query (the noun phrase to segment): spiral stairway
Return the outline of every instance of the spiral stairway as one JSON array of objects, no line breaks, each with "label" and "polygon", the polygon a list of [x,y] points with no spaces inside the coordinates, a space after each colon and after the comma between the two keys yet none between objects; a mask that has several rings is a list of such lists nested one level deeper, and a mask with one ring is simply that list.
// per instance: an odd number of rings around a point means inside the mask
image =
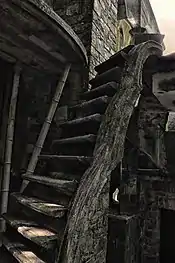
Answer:
[{"label": "spiral stairway", "polygon": [[[81,94],[79,102],[75,105],[68,108],[68,120],[60,125],[61,133],[52,143],[48,154],[41,154],[34,175],[22,175],[22,179],[30,182],[23,192],[11,193],[9,199],[9,208],[7,213],[2,215],[6,223],[6,231],[3,235],[3,244],[0,253],[3,253],[3,262],[11,263],[15,262],[26,263],[52,263],[56,261],[63,238],[68,217],[78,186],[83,175],[93,161],[93,153],[100,125],[103,120],[106,109],[114,95],[118,92],[122,74],[127,56],[127,54],[134,46],[128,46],[100,65],[96,67],[97,76],[90,81],[91,89]],[[7,52],[24,63],[40,70],[44,70],[56,74],[62,71],[67,59],[72,58],[69,62],[73,65],[78,64],[82,69],[87,63],[87,58],[84,49],[72,30],[51,10],[43,3],[40,5],[34,0],[23,0],[25,1],[12,0],[12,5],[7,2],[5,16],[3,38],[5,35],[3,55]],[[113,210],[109,214],[109,225],[108,244],[107,263],[113,263],[118,257],[118,261],[125,262],[125,256],[123,252],[127,248],[124,241],[119,247],[114,241],[116,239],[115,232],[120,232],[122,236],[127,234],[125,227],[131,216],[125,214],[118,216],[116,205]],[[23,11],[21,15],[26,23],[21,23],[20,32],[16,32],[15,24],[18,19],[14,15],[14,10],[18,11],[20,7]],[[32,14],[36,21],[31,25],[34,27],[36,36],[26,35],[31,33],[31,26],[30,19],[26,19],[25,12]],[[47,43],[43,36],[50,34],[50,48],[43,45],[44,41]],[[6,39],[9,34],[15,36],[8,41],[8,48]],[[118,185],[114,178],[112,182],[114,190]],[[11,27],[6,28],[7,21],[11,21]],[[0,10],[4,13],[4,7],[0,3]],[[31,46],[26,46],[26,41],[29,41]],[[59,49],[64,46],[64,54]],[[15,48],[11,49],[12,41]],[[42,26],[38,21],[43,21]],[[59,24],[58,29],[54,24]],[[24,55],[20,50],[24,49]],[[27,25],[30,30],[26,31]],[[56,42],[59,46],[54,46]],[[114,251],[118,254],[113,255]],[[48,23],[48,16],[50,19]]]},{"label": "spiral stairway", "polygon": [[40,155],[35,174],[31,176],[23,175],[23,179],[28,180],[30,183],[23,193],[12,193],[10,196],[9,212],[3,216],[7,224],[7,229],[3,239],[3,249],[11,255],[12,263],[14,258],[19,262],[46,262],[51,263],[55,261],[55,256],[61,242],[72,201],[82,176],[91,163],[93,151],[95,145],[97,133],[105,111],[111,99],[118,89],[125,60],[123,56],[123,51],[126,53],[133,47],[131,45],[113,56],[107,61],[96,67],[97,76],[90,81],[91,90],[81,94],[81,98],[78,104],[69,108],[69,120],[61,125],[61,137],[53,141],[48,155]]}]

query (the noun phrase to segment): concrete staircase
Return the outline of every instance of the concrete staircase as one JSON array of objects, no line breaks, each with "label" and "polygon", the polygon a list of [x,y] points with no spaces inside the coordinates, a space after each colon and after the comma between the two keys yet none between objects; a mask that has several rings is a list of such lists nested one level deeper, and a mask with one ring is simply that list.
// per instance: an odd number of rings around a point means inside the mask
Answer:
[{"label": "concrete staircase", "polygon": [[[122,52],[119,52],[103,63],[96,68],[97,76],[90,82],[92,89],[82,94],[79,103],[69,109],[69,120],[61,125],[61,137],[53,141],[48,155],[41,155],[36,170],[35,175],[29,176],[23,174],[23,179],[27,179],[30,183],[23,193],[11,193],[10,198],[9,209],[7,214],[3,215],[7,225],[7,229],[3,239],[3,249],[4,253],[10,253],[12,257],[3,263],[13,262],[28,263],[40,263],[44,262],[51,263],[55,262],[55,256],[63,237],[65,227],[67,218],[71,205],[73,199],[80,181],[83,174],[90,165],[92,161],[94,148],[99,127],[106,109],[116,91],[117,92],[125,59]],[[129,46],[123,52],[128,52],[133,46]]]}]

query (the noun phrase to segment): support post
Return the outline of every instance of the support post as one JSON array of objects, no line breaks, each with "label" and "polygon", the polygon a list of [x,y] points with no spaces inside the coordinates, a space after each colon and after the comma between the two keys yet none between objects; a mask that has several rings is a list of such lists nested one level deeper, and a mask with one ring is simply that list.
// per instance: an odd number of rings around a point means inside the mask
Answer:
[{"label": "support post", "polygon": [[[63,90],[69,74],[71,66],[72,65],[68,64],[65,69],[60,81],[58,83],[54,97],[52,100],[49,111],[47,117],[46,117],[41,130],[35,146],[30,160],[28,166],[26,173],[27,175],[31,175],[33,174],[37,164],[39,155],[40,155],[42,149],[47,135],[51,124],[55,113],[57,109]],[[20,190],[21,194],[25,189],[27,186],[29,182],[27,180],[23,180],[23,182]]]},{"label": "support post", "polygon": [[[7,212],[8,204],[9,189],[10,181],[11,161],[12,156],[12,152],[14,135],[15,120],[16,112],[16,107],[17,103],[19,86],[20,82],[21,70],[21,65],[17,63],[15,66],[15,69],[13,81],[12,91],[9,109],[8,123],[7,127],[6,142],[5,155],[4,164],[4,168],[2,184],[1,195],[1,212],[0,210],[1,215]],[[5,230],[5,221],[1,218],[0,232],[4,232]]]}]

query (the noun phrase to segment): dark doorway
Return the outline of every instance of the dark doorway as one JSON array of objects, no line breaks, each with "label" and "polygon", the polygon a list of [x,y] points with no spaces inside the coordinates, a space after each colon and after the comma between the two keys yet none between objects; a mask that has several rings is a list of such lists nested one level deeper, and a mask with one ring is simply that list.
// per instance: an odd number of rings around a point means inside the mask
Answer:
[{"label": "dark doorway", "polygon": [[160,234],[160,263],[162,263],[175,262],[175,211],[163,209],[161,211],[161,215]]}]

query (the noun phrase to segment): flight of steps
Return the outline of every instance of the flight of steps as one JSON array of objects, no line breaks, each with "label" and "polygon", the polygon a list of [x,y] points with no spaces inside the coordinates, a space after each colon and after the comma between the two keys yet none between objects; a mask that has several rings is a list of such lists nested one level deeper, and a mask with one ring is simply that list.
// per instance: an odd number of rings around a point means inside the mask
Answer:
[{"label": "flight of steps", "polygon": [[[35,175],[29,176],[23,174],[23,179],[27,179],[30,183],[23,193],[12,193],[10,196],[9,208],[8,213],[4,215],[7,225],[7,229],[3,239],[3,249],[4,253],[9,253],[13,256],[9,261],[3,263],[19,262],[40,263],[44,262],[53,263],[55,259],[54,257],[62,239],[68,213],[78,185],[83,174],[92,162],[92,155],[96,140],[97,133],[105,111],[113,95],[117,92],[125,60],[121,51],[96,68],[97,76],[91,82],[92,90],[82,93],[80,102],[75,106],[70,107],[69,111],[70,119],[61,125],[62,132],[60,138],[52,142],[50,154],[40,156]],[[130,46],[124,49],[126,53],[133,47]]]}]

